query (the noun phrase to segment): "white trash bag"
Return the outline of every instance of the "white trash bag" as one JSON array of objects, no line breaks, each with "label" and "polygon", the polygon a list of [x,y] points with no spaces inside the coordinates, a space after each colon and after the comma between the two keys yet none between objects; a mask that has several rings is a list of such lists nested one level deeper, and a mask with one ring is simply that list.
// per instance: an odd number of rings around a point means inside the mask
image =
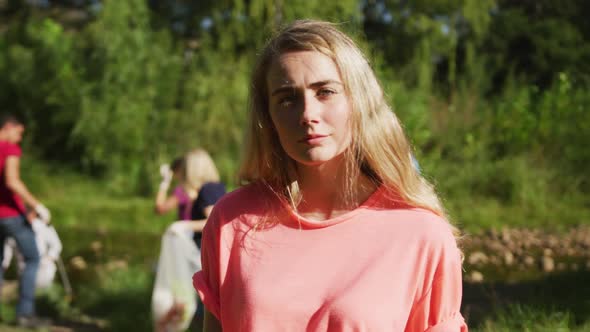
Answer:
[{"label": "white trash bag", "polygon": [[[35,241],[39,252],[40,260],[35,283],[37,289],[45,289],[50,287],[53,283],[57,268],[56,263],[60,256],[62,249],[62,243],[54,227],[35,217],[31,222],[31,226],[35,234]],[[7,270],[14,255],[16,258],[19,276],[25,268],[25,259],[19,251],[15,240],[11,237],[5,240],[3,261],[1,263],[4,270]]]},{"label": "white trash bag", "polygon": [[[155,283],[152,295],[152,314],[155,330],[169,332],[183,331],[187,329],[197,309],[197,295],[192,285],[192,275],[201,269],[200,251],[192,239],[192,233],[171,232],[169,228],[162,237],[161,248]],[[181,316],[170,319],[174,305],[181,308]]]}]

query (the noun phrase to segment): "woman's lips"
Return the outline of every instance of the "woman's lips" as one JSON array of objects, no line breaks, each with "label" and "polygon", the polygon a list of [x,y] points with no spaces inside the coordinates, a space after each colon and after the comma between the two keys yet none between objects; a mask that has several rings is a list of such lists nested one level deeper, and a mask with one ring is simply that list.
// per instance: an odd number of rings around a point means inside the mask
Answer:
[{"label": "woman's lips", "polygon": [[311,135],[307,135],[298,142],[307,144],[311,145],[316,145],[320,144],[323,139],[329,135],[309,134]]}]

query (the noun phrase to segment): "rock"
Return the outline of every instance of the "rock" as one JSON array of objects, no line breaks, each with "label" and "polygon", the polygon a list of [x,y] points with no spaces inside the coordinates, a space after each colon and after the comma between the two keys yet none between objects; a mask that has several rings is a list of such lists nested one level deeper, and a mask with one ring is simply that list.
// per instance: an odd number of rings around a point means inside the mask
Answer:
[{"label": "rock", "polygon": [[503,258],[504,264],[508,266],[512,266],[514,263],[514,256],[511,251],[506,251],[505,253],[504,251]]},{"label": "rock", "polygon": [[549,257],[553,256],[553,250],[549,248],[545,248],[543,251],[543,256]]},{"label": "rock", "polygon": [[525,265],[525,266],[530,267],[534,265],[535,261],[533,257],[531,256],[525,256],[523,261]]},{"label": "rock", "polygon": [[498,231],[496,229],[492,228],[493,229],[489,229],[486,233],[487,236],[492,239],[497,239],[498,237]]},{"label": "rock", "polygon": [[80,271],[85,270],[88,268],[87,264],[83,257],[79,256],[75,256],[71,258],[69,262],[72,269]]},{"label": "rock", "polygon": [[544,256],[542,259],[541,264],[542,270],[547,273],[554,271],[555,267],[555,263],[552,257]]},{"label": "rock", "polygon": [[511,236],[510,231],[507,227],[503,227],[501,231],[501,238],[504,243],[510,243],[511,241]]},{"label": "rock", "polygon": [[483,282],[484,278],[483,274],[480,272],[475,270],[471,272],[472,273],[468,276],[468,280],[475,283],[479,283]]},{"label": "rock", "polygon": [[468,263],[472,265],[476,265],[485,264],[488,262],[488,258],[487,255],[480,251],[477,251],[470,254],[468,259]]},{"label": "rock", "polygon": [[99,241],[93,241],[90,246],[93,252],[97,253],[101,251],[103,247],[102,243]]},{"label": "rock", "polygon": [[566,269],[566,264],[562,262],[558,263],[556,266],[557,270],[562,271]]},{"label": "rock", "polygon": [[554,248],[558,246],[559,244],[559,239],[554,235],[549,235],[547,238],[547,244],[550,248]]},{"label": "rock", "polygon": [[109,261],[109,262],[105,264],[105,268],[107,271],[120,270],[125,270],[128,268],[128,264],[127,261],[120,259],[118,260]]},{"label": "rock", "polygon": [[501,263],[500,259],[496,256],[490,256],[489,258],[489,262],[490,264],[495,266],[499,266]]},{"label": "rock", "polygon": [[487,245],[487,249],[488,247],[490,253],[499,253],[505,250],[505,246],[501,243],[495,240],[491,241],[488,241]]}]

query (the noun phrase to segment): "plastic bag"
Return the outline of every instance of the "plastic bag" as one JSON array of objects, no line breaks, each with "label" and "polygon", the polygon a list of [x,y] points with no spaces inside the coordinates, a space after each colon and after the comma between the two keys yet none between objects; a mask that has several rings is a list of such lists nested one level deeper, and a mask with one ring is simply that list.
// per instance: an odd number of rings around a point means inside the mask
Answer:
[{"label": "plastic bag", "polygon": [[[54,227],[37,218],[31,220],[31,225],[35,235],[35,241],[39,252],[40,260],[36,278],[36,289],[42,289],[49,288],[52,284],[57,270],[56,263],[60,256],[62,249],[62,243]],[[18,273],[21,274],[25,267],[25,259],[19,251],[14,238],[7,238],[4,244],[4,255],[2,263],[3,270],[7,270],[14,256],[16,257],[18,269]]]},{"label": "plastic bag", "polygon": [[[189,234],[167,231],[162,237],[161,249],[159,258],[155,283],[152,295],[152,314],[155,330],[168,332],[183,331],[187,329],[197,309],[197,295],[192,285],[192,275],[201,269],[200,251]],[[174,308],[181,308],[179,316],[171,317],[174,313]]]}]

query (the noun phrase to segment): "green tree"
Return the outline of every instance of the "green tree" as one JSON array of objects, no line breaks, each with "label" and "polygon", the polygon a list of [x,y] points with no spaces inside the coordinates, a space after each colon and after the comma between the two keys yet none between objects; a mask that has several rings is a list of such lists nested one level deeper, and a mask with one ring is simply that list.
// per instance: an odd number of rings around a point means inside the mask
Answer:
[{"label": "green tree", "polygon": [[173,52],[171,41],[167,33],[159,33],[151,29],[148,9],[142,0],[108,1],[96,21],[89,25],[83,33],[83,37],[86,41],[85,53],[88,58],[85,84],[78,118],[71,138],[84,146],[83,160],[86,166],[107,170],[116,176],[117,186],[147,190],[142,184],[148,182],[144,177],[153,169],[163,145],[160,137],[162,123],[167,113],[174,105],[182,62],[180,57]]}]

